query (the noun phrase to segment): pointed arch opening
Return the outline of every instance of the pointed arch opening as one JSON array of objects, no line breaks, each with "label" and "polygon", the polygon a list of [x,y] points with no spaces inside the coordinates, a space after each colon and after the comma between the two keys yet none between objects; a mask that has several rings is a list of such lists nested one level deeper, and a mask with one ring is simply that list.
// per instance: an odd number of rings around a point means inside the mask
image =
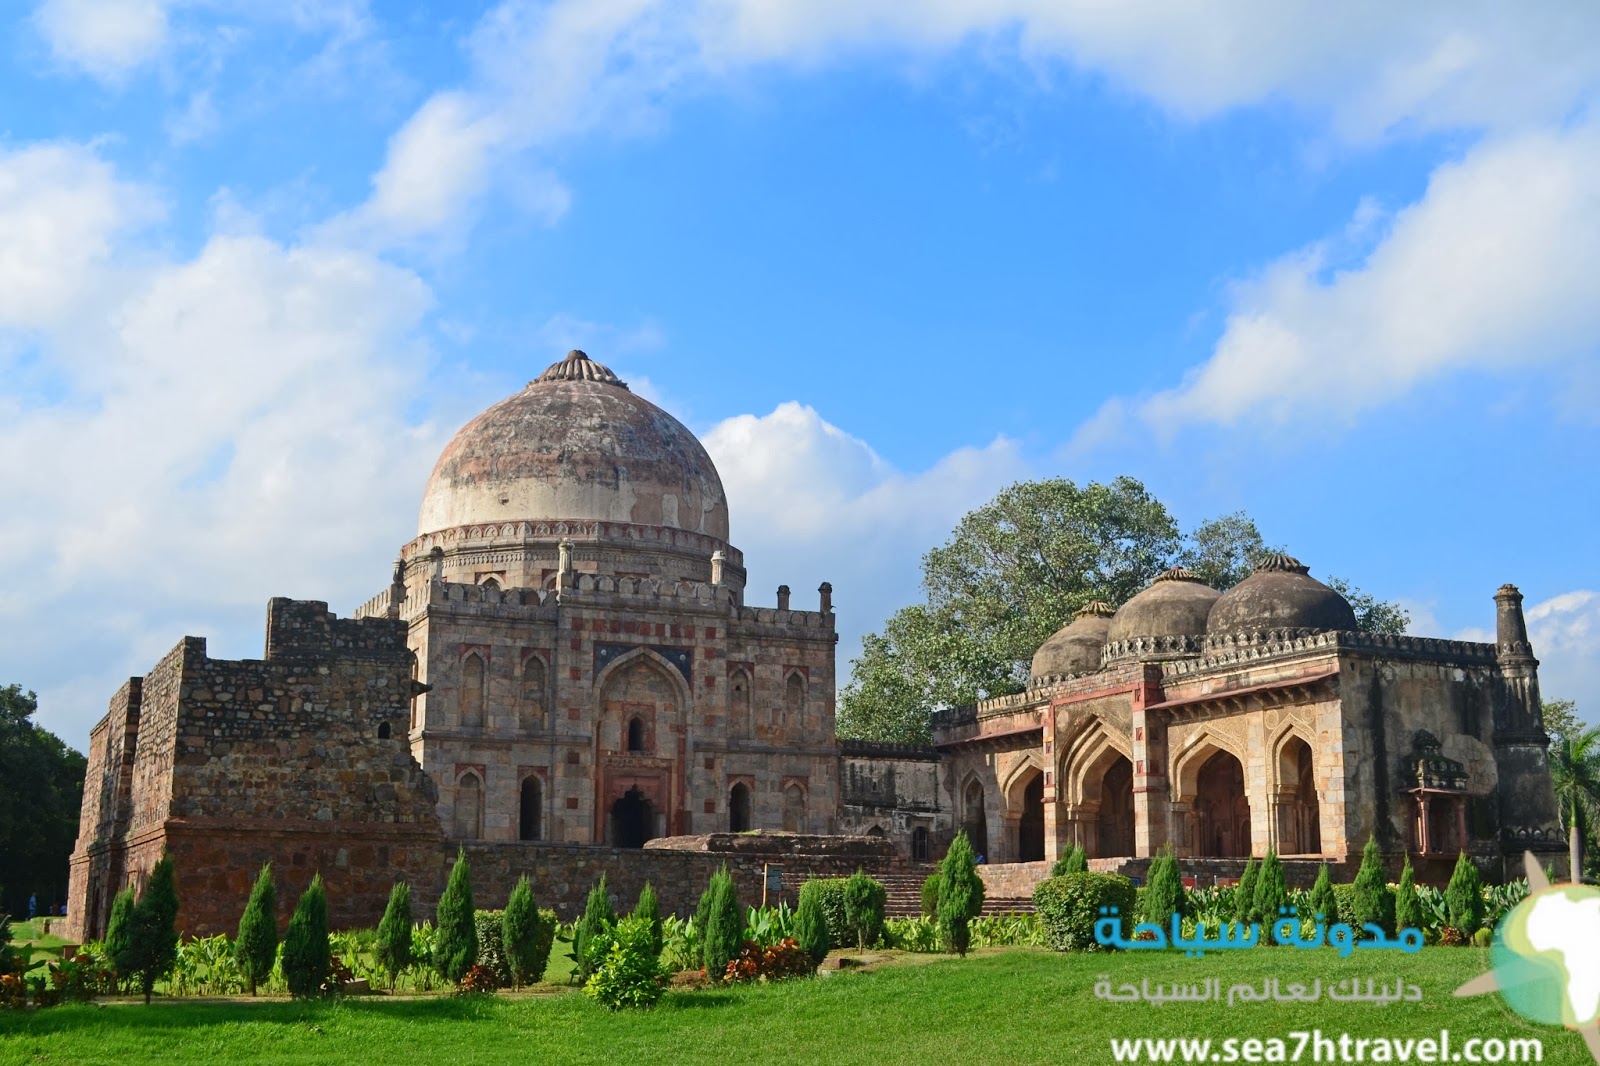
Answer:
[{"label": "pointed arch opening", "polygon": [[461,671],[461,726],[470,729],[481,729],[484,724],[485,680],[486,669],[482,656],[476,652],[472,652],[463,657]]},{"label": "pointed arch opening", "polygon": [[986,826],[987,818],[984,790],[979,780],[971,779],[964,788],[962,795],[962,816],[961,827],[966,834],[976,856],[987,856],[988,846]]},{"label": "pointed arch opening", "polygon": [[729,793],[729,826],[732,833],[746,832],[752,829],[751,793],[748,784],[740,782],[733,785]]},{"label": "pointed arch opening", "polygon": [[1247,797],[1243,766],[1238,758],[1226,750],[1217,749],[1201,764],[1195,776],[1194,810],[1196,827],[1195,854],[1204,857],[1245,857],[1252,853],[1250,804]]},{"label": "pointed arch opening", "polygon": [[483,782],[476,772],[468,771],[457,780],[453,821],[454,837],[468,840],[481,838],[483,809]]},{"label": "pointed arch opening", "polygon": [[528,726],[534,727],[543,723],[545,716],[545,707],[547,684],[547,673],[543,659],[537,655],[528,655],[522,663],[521,694],[523,722]]},{"label": "pointed arch opening", "polygon": [[635,785],[614,802],[610,813],[611,841],[615,846],[629,848],[642,848],[646,842],[656,836],[656,813],[652,801]]},{"label": "pointed arch opening", "polygon": [[1279,749],[1278,769],[1279,793],[1279,849],[1285,854],[1308,855],[1321,854],[1320,807],[1315,778],[1314,754],[1311,747],[1303,738],[1291,734]]},{"label": "pointed arch opening", "polygon": [[645,751],[645,727],[641,717],[635,716],[628,721],[626,735],[626,751],[633,753],[641,753]]},{"label": "pointed arch opening", "polygon": [[542,783],[537,775],[529,774],[521,784],[519,800],[519,839],[527,841],[542,839],[542,816],[543,812],[542,791]]},{"label": "pointed arch opening", "polygon": [[751,681],[748,672],[741,668],[737,668],[729,676],[729,689],[728,734],[731,739],[746,739],[750,736],[751,720]]},{"label": "pointed arch opening", "polygon": [[802,725],[806,699],[806,681],[798,671],[790,672],[785,683],[784,726],[786,730],[797,731]]},{"label": "pointed arch opening", "polygon": [[792,782],[785,787],[783,797],[783,827],[786,832],[797,833],[804,831],[806,808],[805,790],[798,782]]},{"label": "pointed arch opening", "polygon": [[926,827],[919,826],[913,829],[911,837],[911,857],[913,861],[929,861],[929,833]]}]

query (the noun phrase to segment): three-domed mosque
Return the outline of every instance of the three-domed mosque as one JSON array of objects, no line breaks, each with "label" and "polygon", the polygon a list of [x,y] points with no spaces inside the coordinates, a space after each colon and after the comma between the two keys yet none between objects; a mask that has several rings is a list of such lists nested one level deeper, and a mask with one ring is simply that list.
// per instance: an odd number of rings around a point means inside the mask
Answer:
[{"label": "three-domed mosque", "polygon": [[192,934],[232,929],[255,871],[269,862],[292,890],[324,874],[336,924],[373,924],[395,879],[412,880],[421,905],[437,894],[457,848],[468,848],[486,898],[501,900],[518,875],[534,876],[541,902],[572,911],[601,871],[619,892],[653,881],[668,908],[691,905],[712,865],[727,861],[748,891],[761,892],[776,859],[801,876],[936,860],[959,828],[986,854],[991,893],[1022,896],[1056,858],[1079,845],[1102,867],[1133,870],[1169,844],[1193,872],[1234,873],[1240,857],[1265,852],[1348,863],[1371,834],[1391,858],[1408,852],[1426,873],[1466,850],[1491,870],[1506,854],[1561,849],[1532,653],[1515,587],[1498,590],[1496,645],[1362,634],[1346,600],[1285,554],[1265,558],[1252,576],[1222,594],[1183,569],[1170,569],[1121,607],[1091,602],[1037,650],[1026,691],[936,714],[932,746],[839,742],[834,727],[836,629],[827,582],[813,610],[794,609],[783,585],[773,606],[747,606],[743,556],[729,541],[729,504],[712,461],[692,432],[577,350],[464,426],[444,449],[423,492],[417,536],[402,546],[388,588],[343,620],[318,601],[271,600],[262,660],[211,659],[204,638],[186,637],[144,676],[128,679],[91,735],[79,839],[72,858],[68,935],[100,935],[116,891],[141,881],[164,851],[176,859],[184,927]]}]

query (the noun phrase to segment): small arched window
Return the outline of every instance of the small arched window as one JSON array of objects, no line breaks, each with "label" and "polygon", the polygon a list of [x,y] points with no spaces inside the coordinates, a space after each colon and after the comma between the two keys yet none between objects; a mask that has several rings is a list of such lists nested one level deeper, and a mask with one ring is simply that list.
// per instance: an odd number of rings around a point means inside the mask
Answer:
[{"label": "small arched window", "polygon": [[499,581],[493,577],[489,577],[484,579],[481,583],[484,588],[491,589],[499,591],[501,587]]},{"label": "small arched window", "polygon": [[392,734],[391,731],[391,724],[386,721],[379,724],[377,734],[379,739],[390,739]]},{"label": "small arched window", "polygon": [[911,841],[911,856],[914,861],[927,861],[929,857],[929,834],[927,828],[919,826],[913,830]]},{"label": "small arched window", "polygon": [[477,839],[481,836],[482,814],[482,782],[476,773],[468,772],[461,777],[457,784],[454,814],[454,835],[461,839]]},{"label": "small arched window", "polygon": [[627,731],[626,750],[630,752],[641,752],[645,750],[644,724],[640,718],[636,717],[629,721]]},{"label": "small arched window", "polygon": [[461,724],[467,728],[482,728],[484,724],[485,668],[483,658],[476,652],[468,654],[463,661],[461,673]]},{"label": "small arched window", "polygon": [[742,782],[734,784],[730,791],[729,804],[729,817],[730,831],[737,833],[751,830],[751,800],[749,787]]},{"label": "small arched window", "polygon": [[786,832],[798,833],[803,831],[805,823],[805,792],[799,783],[792,783],[784,788],[783,813],[783,827]]}]

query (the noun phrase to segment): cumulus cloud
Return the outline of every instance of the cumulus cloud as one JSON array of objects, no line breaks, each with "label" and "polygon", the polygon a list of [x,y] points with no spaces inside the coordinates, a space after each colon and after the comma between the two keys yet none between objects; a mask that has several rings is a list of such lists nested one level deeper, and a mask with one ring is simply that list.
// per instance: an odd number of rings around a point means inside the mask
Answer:
[{"label": "cumulus cloud", "polygon": [[[1335,136],[1360,143],[1401,131],[1517,129],[1562,118],[1594,99],[1600,74],[1590,42],[1600,37],[1600,9],[1579,4],[1530,12],[1479,5],[1397,7],[1372,0],[1334,6],[1307,2],[1264,5],[1246,0],[1108,6],[1095,0],[949,0],[923,5],[894,0],[560,0],[506,0],[485,15],[469,40],[469,83],[427,100],[392,143],[367,205],[355,214],[381,238],[388,226],[401,241],[469,220],[474,203],[501,174],[517,173],[529,154],[575,134],[601,130],[608,134],[657,128],[673,98],[710,89],[760,67],[810,67],[871,54],[929,62],[964,47],[980,46],[1000,62],[1032,64],[1045,78],[1060,65],[1096,75],[1184,120],[1204,119],[1241,106],[1284,102],[1326,121]],[[430,142],[463,146],[459,156],[445,160],[417,148]]]},{"label": "cumulus cloud", "polygon": [[814,408],[789,401],[765,415],[741,415],[722,421],[702,437],[729,494],[733,542],[744,551],[750,571],[748,603],[769,604],[779,583],[795,589],[795,606],[804,606],[821,580],[832,581],[840,614],[842,654],[846,659],[855,653],[860,634],[876,627],[896,609],[919,598],[919,555],[946,538],[961,516],[1028,472],[1016,442],[1000,436],[986,446],[958,449],[921,472],[903,472],[884,460],[864,441],[827,422]]},{"label": "cumulus cloud", "polygon": [[1507,371],[1537,363],[1591,356],[1600,342],[1600,301],[1594,300],[1591,279],[1600,273],[1600,200],[1593,191],[1600,179],[1600,127],[1589,125],[1490,140],[1435,171],[1422,198],[1397,213],[1365,259],[1348,268],[1329,267],[1330,244],[1319,244],[1285,256],[1234,292],[1234,306],[1211,358],[1177,387],[1147,399],[1138,413],[1157,430],[1197,422],[1231,423],[1256,414],[1281,422],[1313,414],[1348,418],[1409,392],[1421,382],[1458,369]]},{"label": "cumulus cloud", "polygon": [[[0,538],[19,561],[0,594],[0,618],[12,667],[31,662],[48,710],[41,717],[77,744],[121,678],[139,672],[184,632],[221,637],[215,652],[236,657],[255,653],[264,601],[277,593],[329,599],[344,613],[386,583],[386,562],[413,527],[418,490],[442,441],[441,426],[411,417],[430,358],[417,333],[431,295],[417,275],[365,253],[327,246],[292,246],[251,235],[215,235],[191,258],[160,261],[112,240],[119,214],[110,210],[80,234],[82,196],[46,196],[12,183],[42,241],[67,233],[63,278],[88,261],[116,281],[75,287],[51,275],[30,280],[32,301],[0,307],[0,335],[49,375],[50,389],[0,395]],[[78,187],[117,182],[86,150],[73,149]],[[14,156],[0,159],[0,173],[28,172],[47,187],[72,170],[60,161],[28,170]],[[15,239],[0,222],[0,251],[10,254]],[[91,204],[117,200],[102,190]]]},{"label": "cumulus cloud", "polygon": [[35,25],[59,61],[77,68],[104,82],[118,82],[133,70],[159,56],[168,39],[168,3],[163,0],[47,0],[34,12]]},{"label": "cumulus cloud", "polygon": [[160,204],[151,191],[119,179],[110,167],[85,147],[69,144],[41,144],[0,155],[0,328],[40,329],[58,321],[103,274],[117,237],[159,216]]}]

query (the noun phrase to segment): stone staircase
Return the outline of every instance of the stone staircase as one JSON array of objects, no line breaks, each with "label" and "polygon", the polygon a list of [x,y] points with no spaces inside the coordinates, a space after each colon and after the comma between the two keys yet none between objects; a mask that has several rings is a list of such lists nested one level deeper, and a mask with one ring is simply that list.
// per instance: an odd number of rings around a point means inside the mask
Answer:
[{"label": "stone staircase", "polygon": [[[915,916],[921,914],[921,889],[926,878],[938,869],[935,864],[873,875],[886,889],[885,916],[894,917]],[[1031,898],[990,897],[986,896],[981,914],[986,915],[1013,913],[1033,913],[1035,909]]]}]

